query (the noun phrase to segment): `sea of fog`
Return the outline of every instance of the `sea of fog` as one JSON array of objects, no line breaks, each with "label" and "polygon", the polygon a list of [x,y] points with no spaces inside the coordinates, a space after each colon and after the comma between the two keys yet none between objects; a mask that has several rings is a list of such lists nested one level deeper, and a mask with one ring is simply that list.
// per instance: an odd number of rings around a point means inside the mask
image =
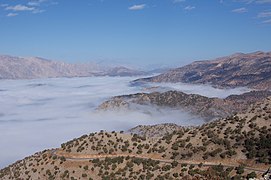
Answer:
[{"label": "sea of fog", "polygon": [[[45,149],[59,147],[61,143],[65,142],[76,137],[96,131],[105,130],[109,131],[116,130],[125,130],[141,124],[175,123],[181,125],[198,125],[203,123],[203,120],[198,117],[192,116],[185,112],[169,109],[161,109],[154,107],[150,107],[135,111],[119,111],[99,112],[96,109],[99,104],[113,96],[127,94],[142,92],[148,92],[145,88],[138,86],[130,86],[129,82],[135,79],[135,77],[90,77],[86,78],[58,78],[46,79],[24,80],[0,80],[0,130],[1,134],[0,139],[0,168],[34,153]],[[163,90],[168,89],[173,89],[182,91],[188,93],[196,93],[211,97],[225,97],[231,94],[239,94],[248,90],[246,89],[232,89],[228,90],[216,89],[210,86],[179,84],[170,84],[161,84]]]}]

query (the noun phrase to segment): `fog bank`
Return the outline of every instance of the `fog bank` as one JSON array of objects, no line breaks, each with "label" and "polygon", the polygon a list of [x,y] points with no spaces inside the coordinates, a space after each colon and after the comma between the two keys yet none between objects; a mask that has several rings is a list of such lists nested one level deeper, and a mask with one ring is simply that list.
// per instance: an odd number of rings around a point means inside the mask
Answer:
[{"label": "fog bank", "polygon": [[[91,77],[87,78],[62,78],[48,79],[26,80],[0,80],[0,130],[1,134],[0,139],[1,148],[0,155],[0,168],[34,153],[48,148],[59,147],[61,143],[88,133],[101,130],[105,130],[109,131],[116,130],[126,130],[140,124],[145,125],[163,123],[175,123],[181,125],[195,125],[202,124],[203,120],[197,117],[192,116],[185,112],[169,109],[160,109],[156,107],[143,107],[144,111],[140,110],[97,112],[95,109],[99,104],[113,96],[142,92],[143,87],[131,86],[129,82],[137,78],[125,77]],[[200,86],[176,85],[161,84],[166,88],[173,88],[187,92],[220,97],[233,92],[239,94],[243,91],[218,90],[208,86]]]}]

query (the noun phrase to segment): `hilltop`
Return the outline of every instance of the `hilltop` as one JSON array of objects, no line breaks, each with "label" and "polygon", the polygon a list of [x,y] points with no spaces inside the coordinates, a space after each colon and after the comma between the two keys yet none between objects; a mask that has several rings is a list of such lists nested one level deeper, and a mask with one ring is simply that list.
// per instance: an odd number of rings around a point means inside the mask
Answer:
[{"label": "hilltop", "polygon": [[224,57],[218,58],[214,60],[197,61],[185,66],[174,69],[160,75],[148,78],[139,79],[132,82],[134,83],[157,82],[169,82],[174,83],[181,82],[185,83],[206,84],[210,84],[216,87],[222,88],[247,87],[255,89],[264,90],[271,90],[271,52],[257,52],[248,54],[240,53]]},{"label": "hilltop", "polygon": [[[81,136],[81,137],[62,144],[60,148],[56,149],[43,151],[19,161],[5,168],[0,171],[0,178],[4,180],[9,179],[207,179],[228,179],[233,178],[237,179],[259,177],[267,170],[271,163],[271,98],[270,96],[263,101],[255,104],[244,113],[240,113],[196,127],[189,127],[177,129],[162,136],[148,137],[137,134],[128,134],[121,132],[108,132],[102,131]],[[152,128],[149,128],[144,130],[146,134]]]}]

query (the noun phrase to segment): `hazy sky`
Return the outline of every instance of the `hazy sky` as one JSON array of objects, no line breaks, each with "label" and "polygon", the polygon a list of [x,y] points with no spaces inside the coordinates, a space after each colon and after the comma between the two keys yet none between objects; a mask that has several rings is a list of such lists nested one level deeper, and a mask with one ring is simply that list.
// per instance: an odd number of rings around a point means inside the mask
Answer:
[{"label": "hazy sky", "polygon": [[207,59],[239,52],[251,52],[259,50],[271,51],[271,0],[170,0],[0,0],[0,54],[4,54],[24,56],[38,56],[51,59],[64,60],[71,62],[92,60],[93,61],[120,62],[136,64],[183,64],[193,60]]}]

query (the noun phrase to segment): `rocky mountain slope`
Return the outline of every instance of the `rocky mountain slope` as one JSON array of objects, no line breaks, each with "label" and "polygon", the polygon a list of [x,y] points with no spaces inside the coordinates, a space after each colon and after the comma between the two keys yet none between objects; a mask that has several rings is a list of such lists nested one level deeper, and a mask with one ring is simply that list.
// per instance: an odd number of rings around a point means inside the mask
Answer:
[{"label": "rocky mountain slope", "polygon": [[218,87],[225,88],[242,87],[246,86],[254,89],[265,90],[271,90],[271,52],[257,52],[253,53],[247,54],[240,53],[220,58],[214,60],[198,61],[195,62],[186,66],[174,69],[160,75],[154,77],[139,79],[132,83],[157,82],[170,82],[174,83],[181,82],[186,83],[209,84]]},{"label": "rocky mountain slope", "polygon": [[27,58],[8,56],[0,56],[0,79],[31,79],[35,78],[68,77],[95,76],[131,76],[144,75],[145,73],[141,71],[133,70],[128,68],[122,67],[112,67],[114,68],[101,67],[98,65],[93,63],[83,64],[71,64],[58,61],[53,61],[35,57]]},{"label": "rocky mountain slope", "polygon": [[262,102],[255,104],[244,113],[239,113],[233,116],[208,123],[198,127],[183,128],[172,132],[160,137],[153,137],[151,138],[134,134],[125,134],[122,132],[108,132],[102,131],[81,136],[81,137],[62,144],[61,148],[43,151],[19,161],[1,170],[0,171],[0,179],[4,180],[11,179],[106,179],[207,179],[238,179],[261,178],[271,163],[271,96]]},{"label": "rocky mountain slope", "polygon": [[250,106],[250,105],[271,95],[271,91],[253,91],[239,95],[232,95],[224,99],[214,98],[210,98],[203,96],[195,94],[186,94],[182,92],[176,91],[168,91],[161,93],[157,92],[149,93],[139,93],[135,94],[118,96],[114,97],[107,101],[101,104],[97,109],[100,110],[132,109],[134,104],[145,105],[153,105],[161,107],[167,107],[177,109],[184,110],[191,113],[191,114],[199,116],[207,121],[219,118],[224,118],[233,114],[236,112],[242,112]]}]

